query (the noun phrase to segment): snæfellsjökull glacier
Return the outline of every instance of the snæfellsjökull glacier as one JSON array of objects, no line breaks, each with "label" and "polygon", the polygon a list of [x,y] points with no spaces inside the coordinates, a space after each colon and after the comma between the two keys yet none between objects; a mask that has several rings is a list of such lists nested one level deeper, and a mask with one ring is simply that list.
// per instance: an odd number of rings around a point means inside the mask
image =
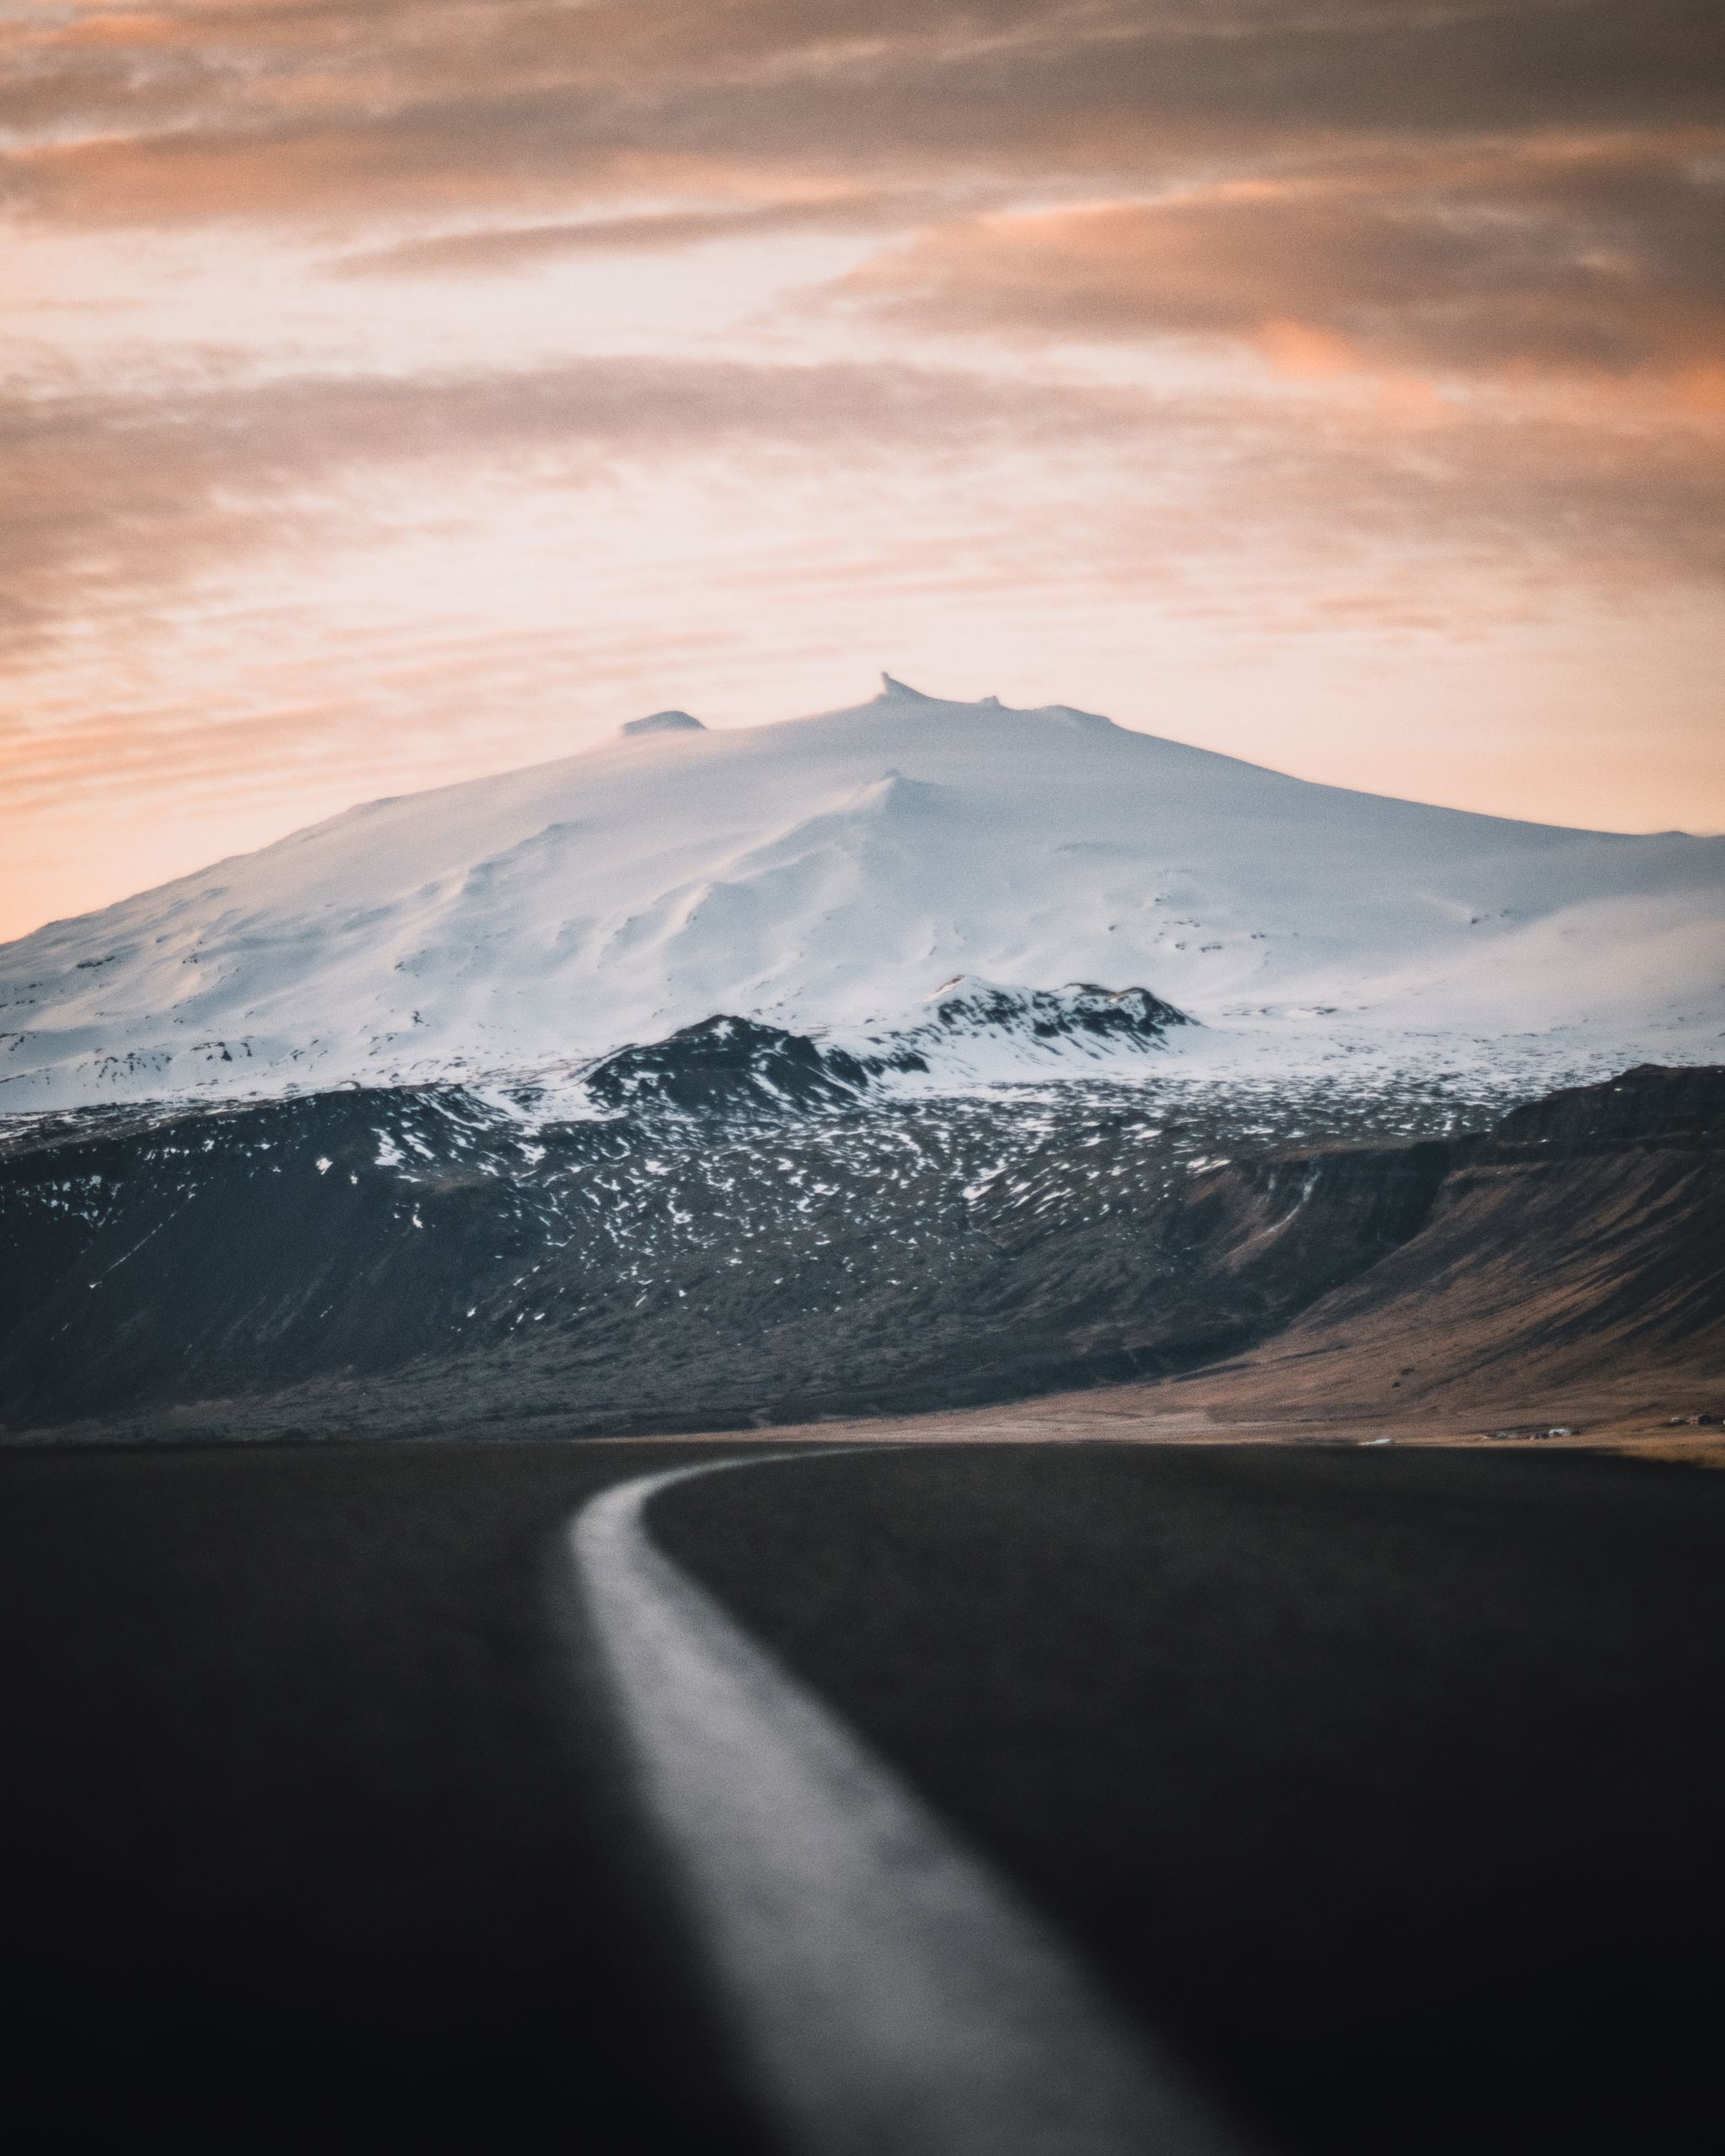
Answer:
[{"label": "sn\u00e6fellsj\u00f6kull glacier", "polygon": [[[868,704],[786,723],[709,731],[681,711],[626,724],[611,741],[560,760],[357,808],[271,846],[0,947],[0,1113],[185,1095],[269,1094],[342,1084],[552,1075],[726,1012],[867,1056],[914,1041],[903,1083],[954,1082],[1081,1069],[1151,1049],[1188,1070],[1344,1062],[1357,1069],[1509,1061],[1525,1082],[1555,1082],[1630,1061],[1717,1059],[1725,1027],[1725,837],[1600,833],[1503,819],[1312,783],[1059,705],[1028,711],[932,699],[891,680]],[[1194,1022],[1146,1030],[1044,1021],[1049,1008],[1143,990]]]}]

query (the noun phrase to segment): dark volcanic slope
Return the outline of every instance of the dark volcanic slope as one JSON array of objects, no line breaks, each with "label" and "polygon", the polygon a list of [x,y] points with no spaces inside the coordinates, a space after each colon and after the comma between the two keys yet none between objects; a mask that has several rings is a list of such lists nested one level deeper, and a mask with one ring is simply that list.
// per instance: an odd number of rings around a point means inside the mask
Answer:
[{"label": "dark volcanic slope", "polygon": [[[0,1161],[0,1216],[8,1282],[0,1384],[13,1426],[211,1401],[211,1427],[248,1430],[514,1427],[547,1416],[561,1431],[697,1428],[965,1401],[1178,1368],[1246,1344],[1417,1228],[1443,1172],[1441,1147],[1344,1148],[1320,1171],[1294,1134],[1353,1134],[1372,1110],[1348,1099],[1245,1103],[1224,1093],[1163,1100],[1154,1088],[1070,1086],[964,1099],[761,1113],[759,1087],[792,1074],[747,1059],[735,1095],[692,1113],[654,1105],[604,1120],[528,1125],[457,1089],[353,1091],[222,1112],[24,1132]],[[1454,1105],[1402,1102],[1377,1113],[1447,1121]]]},{"label": "dark volcanic slope", "polygon": [[[792,1047],[702,1036],[697,1065],[629,1069],[619,1100],[648,1099],[606,1119],[529,1123],[458,1088],[356,1090],[238,1109],[24,1128],[0,1154],[0,1226],[6,1276],[0,1390],[14,1429],[88,1417],[247,1433],[355,1430],[644,1431],[724,1427],[969,1402],[1188,1369],[1250,1348],[1327,1295],[1338,1318],[1442,1290],[1491,1321],[1506,1354],[1525,1335],[1537,1289],[1553,1355],[1716,1342],[1720,1299],[1713,1246],[1725,1073],[1648,1071],[1517,1112],[1489,1138],[1385,1136],[1450,1124],[1454,1102],[1303,1093],[1272,1103],[1216,1090],[1070,1085],[944,1101],[837,1101]],[[1406,1311],[1384,1335],[1406,1364]]]}]

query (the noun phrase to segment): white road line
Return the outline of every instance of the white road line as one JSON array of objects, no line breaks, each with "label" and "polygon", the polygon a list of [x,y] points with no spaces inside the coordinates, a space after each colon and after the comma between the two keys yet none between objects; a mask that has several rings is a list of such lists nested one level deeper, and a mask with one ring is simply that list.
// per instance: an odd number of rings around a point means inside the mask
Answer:
[{"label": "white road line", "polygon": [[831,1453],[715,1461],[643,1477],[608,1490],[586,1505],[570,1529],[579,1583],[638,1780],[738,2043],[794,2150],[820,2156],[1237,2156],[1238,2143],[1210,2121],[1139,2038],[1121,2026],[1082,1972],[998,1878],[832,1712],[738,1628],[715,1600],[652,1543],[644,1515],[654,1494],[695,1475],[831,1456]]}]

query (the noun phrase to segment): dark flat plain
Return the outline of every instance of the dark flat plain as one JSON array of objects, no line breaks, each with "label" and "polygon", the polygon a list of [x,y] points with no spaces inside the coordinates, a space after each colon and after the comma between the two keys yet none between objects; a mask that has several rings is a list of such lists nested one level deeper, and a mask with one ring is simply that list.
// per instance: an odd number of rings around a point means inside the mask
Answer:
[{"label": "dark flat plain", "polygon": [[[698,1479],[655,1501],[654,1533],[983,1849],[1085,1956],[1126,2009],[1165,2031],[1269,2145],[1299,2150],[1555,2149],[1605,2130],[1662,2150],[1711,2146],[1725,1848],[1718,1817],[1725,1719],[1725,1476],[1584,1455],[1313,1449],[962,1445],[822,1456]],[[376,1445],[0,1454],[0,1620],[5,1626],[11,2112],[36,2119],[35,2146],[146,2121],[186,2140],[334,2148],[453,2138],[513,2148],[759,2150],[769,2143],[737,2085],[634,1817],[567,1603],[563,1524],[606,1482],[718,1454],[708,1444]]]}]

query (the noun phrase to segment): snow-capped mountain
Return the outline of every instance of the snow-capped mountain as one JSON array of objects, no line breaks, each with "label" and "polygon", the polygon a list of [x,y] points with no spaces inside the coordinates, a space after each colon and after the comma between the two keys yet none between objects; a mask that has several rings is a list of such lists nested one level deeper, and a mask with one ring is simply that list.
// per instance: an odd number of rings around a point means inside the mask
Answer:
[{"label": "snow-capped mountain", "polygon": [[267,1093],[361,1082],[564,1071],[724,1013],[816,1039],[866,1064],[980,1076],[1170,1045],[1182,1059],[1310,1053],[1340,1042],[1450,1056],[1510,1039],[1553,1074],[1653,1054],[1668,1062],[1717,1056],[1725,1013],[1725,839],[1601,834],[1509,821],[1316,785],[1059,706],[1029,711],[930,699],[890,680],[869,704],[786,723],[712,732],[681,712],[630,723],[611,744],[562,760],[355,809],[269,847],[0,948],[0,1111],[197,1093]]}]

